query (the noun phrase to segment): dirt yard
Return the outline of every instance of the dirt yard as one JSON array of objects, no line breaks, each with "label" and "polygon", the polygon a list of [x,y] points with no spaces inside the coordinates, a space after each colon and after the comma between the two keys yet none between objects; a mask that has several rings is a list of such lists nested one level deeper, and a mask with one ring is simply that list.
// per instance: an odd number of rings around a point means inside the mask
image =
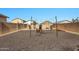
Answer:
[{"label": "dirt yard", "polygon": [[56,33],[53,29],[53,31],[43,31],[43,33],[36,33],[35,31],[31,31],[31,35],[30,36],[30,31],[24,30],[22,31],[21,31],[11,34],[1,37],[0,38],[0,50],[3,51],[73,51],[76,45],[79,45],[79,35],[76,35],[68,33],[61,31],[58,32],[58,38],[56,37]]}]

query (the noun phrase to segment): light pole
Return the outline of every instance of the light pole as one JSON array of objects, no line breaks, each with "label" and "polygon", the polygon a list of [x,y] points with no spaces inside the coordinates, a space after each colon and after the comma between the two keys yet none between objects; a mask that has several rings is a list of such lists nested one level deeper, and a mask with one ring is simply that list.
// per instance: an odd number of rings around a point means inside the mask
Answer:
[{"label": "light pole", "polygon": [[58,27],[57,20],[57,16],[55,16],[56,24],[55,22],[56,34],[57,40],[58,38]]},{"label": "light pole", "polygon": [[31,27],[32,19],[32,15],[31,17],[31,21],[29,26],[30,32],[30,39],[31,37]]}]

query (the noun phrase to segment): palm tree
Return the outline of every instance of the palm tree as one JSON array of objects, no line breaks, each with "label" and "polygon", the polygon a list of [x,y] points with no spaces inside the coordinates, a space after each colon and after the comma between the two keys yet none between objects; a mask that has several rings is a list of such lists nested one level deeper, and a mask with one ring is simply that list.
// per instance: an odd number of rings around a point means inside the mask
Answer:
[{"label": "palm tree", "polygon": [[23,20],[23,28],[25,28],[25,27],[24,23],[27,21]]},{"label": "palm tree", "polygon": [[27,21],[23,20],[23,24],[24,23]]}]

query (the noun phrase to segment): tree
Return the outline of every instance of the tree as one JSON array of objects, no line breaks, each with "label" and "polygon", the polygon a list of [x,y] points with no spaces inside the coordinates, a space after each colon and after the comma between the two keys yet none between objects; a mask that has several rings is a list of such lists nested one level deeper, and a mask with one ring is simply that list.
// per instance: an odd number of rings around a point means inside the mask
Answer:
[{"label": "tree", "polygon": [[37,22],[35,21],[33,21],[34,28],[35,30]]},{"label": "tree", "polygon": [[75,20],[73,17],[72,22],[73,23],[79,22],[79,21],[78,17],[79,18],[78,16]]},{"label": "tree", "polygon": [[78,16],[75,20],[75,22],[79,22],[78,18],[79,18]]},{"label": "tree", "polygon": [[72,22],[73,23],[75,23],[75,19],[73,17]]},{"label": "tree", "polygon": [[27,21],[23,20],[23,24],[24,23]]}]

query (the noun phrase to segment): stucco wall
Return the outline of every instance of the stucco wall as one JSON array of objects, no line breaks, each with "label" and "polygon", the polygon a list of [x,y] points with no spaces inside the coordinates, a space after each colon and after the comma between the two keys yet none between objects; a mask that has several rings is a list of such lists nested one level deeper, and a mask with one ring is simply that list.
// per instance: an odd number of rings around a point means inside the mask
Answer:
[{"label": "stucco wall", "polygon": [[50,26],[53,24],[45,23],[47,24],[42,24],[42,29],[45,30],[50,30]]},{"label": "stucco wall", "polygon": [[1,17],[0,18],[0,22],[7,22],[7,18]]},{"label": "stucco wall", "polygon": [[[65,31],[78,32],[79,32],[79,23],[65,23],[63,24],[58,24],[58,26],[57,26],[59,30]],[[55,25],[53,25],[53,28],[55,28]]]},{"label": "stucco wall", "polygon": [[[0,34],[4,34],[10,32],[23,29],[29,30],[29,25],[25,24],[18,23],[20,24],[14,23],[0,23]],[[36,26],[32,25],[31,24],[31,29],[34,30],[36,29]]]},{"label": "stucco wall", "polygon": [[26,25],[22,24],[9,23],[0,23],[0,34],[4,34],[5,33],[14,31],[26,28],[27,30],[27,25],[25,24]]}]

